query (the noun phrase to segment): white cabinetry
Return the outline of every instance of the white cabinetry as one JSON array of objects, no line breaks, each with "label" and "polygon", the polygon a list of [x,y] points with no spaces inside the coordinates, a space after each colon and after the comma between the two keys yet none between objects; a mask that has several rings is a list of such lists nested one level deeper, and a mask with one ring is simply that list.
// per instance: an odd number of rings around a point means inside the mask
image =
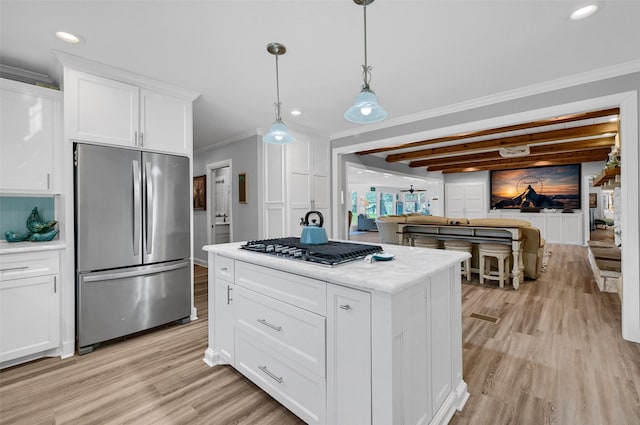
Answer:
[{"label": "white cabinetry", "polygon": [[445,185],[445,194],[446,198],[445,205],[446,210],[445,215],[452,218],[480,218],[484,216],[487,209],[485,193],[485,183],[450,183]]},{"label": "white cabinetry", "polygon": [[264,163],[264,180],[263,191],[264,195],[263,236],[267,238],[273,238],[285,236],[297,236],[301,234],[300,220],[309,210],[316,210],[321,212],[325,221],[324,226],[330,235],[329,184],[329,147],[328,140],[314,139],[296,134],[296,142],[285,146],[266,144],[262,144]]},{"label": "white cabinetry", "polygon": [[152,150],[187,155],[191,154],[192,138],[192,109],[191,101],[177,97],[159,90],[155,90],[73,69],[65,69],[64,79],[66,96],[70,101],[66,104],[69,126],[68,137],[73,140],[86,141],[126,147],[136,147]]},{"label": "white cabinetry", "polygon": [[371,424],[371,419],[371,341],[370,316],[371,302],[369,293],[335,285],[329,285],[327,289],[327,370],[332,372],[327,374],[327,424]]},{"label": "white cabinetry", "polygon": [[320,211],[325,221],[323,227],[328,228],[330,215],[329,206],[329,150],[327,142],[305,138],[298,138],[295,143],[287,146],[286,154],[289,209],[289,221],[288,236],[297,236],[301,234],[300,218],[305,216],[306,212],[313,210]]},{"label": "white cabinetry", "polygon": [[214,288],[210,286],[209,289],[215,291],[214,300],[217,320],[214,323],[215,333],[220,344],[219,352],[220,356],[225,363],[233,363],[234,349],[234,327],[229,325],[235,322],[234,305],[234,261],[227,258],[218,256],[215,260],[215,264],[213,265],[218,283]]},{"label": "white cabinetry", "polygon": [[579,212],[573,213],[556,213],[552,212],[526,213],[492,210],[487,217],[496,218],[506,218],[524,220],[530,222],[532,226],[538,228],[542,237],[548,242],[552,243],[584,245],[583,228],[583,214]]},{"label": "white cabinetry", "polygon": [[[402,261],[391,262],[376,272],[360,261],[342,265],[340,271],[262,254],[254,254],[238,249],[239,244],[208,245],[209,261],[215,268],[209,270],[210,311],[209,316],[209,344],[204,359],[210,366],[228,363],[307,423],[338,425],[419,423],[428,424],[444,424],[465,404],[468,394],[462,376],[462,363],[460,259],[466,258],[464,253],[448,254],[436,260],[437,265],[414,269],[407,274],[405,264],[415,264],[424,259],[421,253],[410,247],[398,246],[395,253]],[[230,315],[227,290],[232,279],[233,289]],[[211,293],[217,300],[212,306]]]},{"label": "white cabinetry", "polygon": [[2,79],[0,88],[0,192],[7,193],[51,194],[58,192],[58,173],[57,169],[61,128],[61,97],[60,92],[13,81]]},{"label": "white cabinetry", "polygon": [[[325,382],[325,332],[326,286],[323,282],[217,256],[215,260],[217,270],[221,270],[220,264],[233,263],[234,283],[231,304],[232,314],[224,307],[220,315],[215,311],[215,320],[228,329],[215,332],[220,339],[220,360],[228,362],[281,403],[310,424],[325,424],[326,407]],[[234,338],[233,344],[227,348],[223,348],[231,334]],[[228,286],[227,280],[219,280],[215,286]],[[223,290],[215,295],[224,295]],[[222,353],[231,352],[230,356]]]},{"label": "white cabinetry", "polygon": [[28,356],[33,356],[58,347],[60,343],[60,308],[59,285],[59,253],[50,251],[6,254],[0,255],[0,365],[5,366],[15,364],[14,360]]},{"label": "white cabinetry", "polygon": [[545,241],[553,243],[576,244],[583,244],[583,239],[582,235],[583,231],[582,214],[572,213],[574,214],[560,214],[546,215],[546,228],[544,233]]}]

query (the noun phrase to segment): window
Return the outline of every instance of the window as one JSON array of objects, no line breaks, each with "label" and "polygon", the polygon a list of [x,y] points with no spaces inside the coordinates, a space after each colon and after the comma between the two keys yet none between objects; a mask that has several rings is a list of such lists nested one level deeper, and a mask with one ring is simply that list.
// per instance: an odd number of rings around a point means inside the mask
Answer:
[{"label": "window", "polygon": [[394,195],[389,193],[380,193],[380,216],[393,215],[394,213]]},{"label": "window", "polygon": [[365,207],[365,216],[369,218],[377,218],[377,205],[376,192],[367,191],[365,195],[364,205]]}]

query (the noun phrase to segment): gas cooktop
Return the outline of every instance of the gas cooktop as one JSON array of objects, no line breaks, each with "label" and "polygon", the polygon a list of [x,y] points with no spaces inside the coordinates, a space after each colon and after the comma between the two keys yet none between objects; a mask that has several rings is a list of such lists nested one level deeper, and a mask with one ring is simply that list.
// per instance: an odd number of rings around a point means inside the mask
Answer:
[{"label": "gas cooktop", "polygon": [[290,259],[316,263],[324,265],[333,266],[364,258],[368,255],[382,252],[382,247],[375,245],[370,245],[346,242],[330,241],[324,244],[310,245],[301,243],[299,238],[291,237],[283,238],[249,241],[245,244],[240,246],[241,249],[277,256]]}]

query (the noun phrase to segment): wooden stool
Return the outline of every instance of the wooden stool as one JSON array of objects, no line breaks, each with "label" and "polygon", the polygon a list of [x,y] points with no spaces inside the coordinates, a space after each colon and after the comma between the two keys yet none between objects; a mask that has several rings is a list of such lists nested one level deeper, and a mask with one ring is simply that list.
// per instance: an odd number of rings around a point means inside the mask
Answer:
[{"label": "wooden stool", "polygon": [[[484,284],[484,279],[498,280],[500,288],[504,288],[504,282],[508,282],[509,276],[509,267],[510,261],[509,259],[512,252],[511,247],[503,244],[489,243],[485,243],[478,245],[480,273],[479,280],[480,284]],[[491,262],[490,260],[492,257],[497,259],[497,272],[491,272]],[[489,260],[489,266],[485,271],[486,260]]]},{"label": "wooden stool", "polygon": [[[456,251],[472,253],[472,243],[468,241],[462,240],[444,240],[444,246],[445,250],[449,250]],[[462,274],[466,275],[467,281],[471,281],[471,258],[467,258],[467,259],[463,261]]]},{"label": "wooden stool", "polygon": [[440,240],[431,237],[413,236],[410,241],[411,245],[414,246],[429,248],[436,249],[440,249]]}]

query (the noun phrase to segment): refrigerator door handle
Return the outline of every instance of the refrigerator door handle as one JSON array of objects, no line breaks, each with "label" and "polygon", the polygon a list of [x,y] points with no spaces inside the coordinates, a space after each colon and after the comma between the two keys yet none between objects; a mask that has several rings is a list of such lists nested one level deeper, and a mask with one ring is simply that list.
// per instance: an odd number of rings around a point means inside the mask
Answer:
[{"label": "refrigerator door handle", "polygon": [[141,206],[140,183],[140,171],[139,162],[135,160],[132,161],[133,175],[133,197],[134,195],[133,204],[133,253],[135,256],[139,255],[141,224],[140,222],[141,218]]},{"label": "refrigerator door handle", "polygon": [[146,243],[146,254],[152,254],[153,234],[153,219],[154,215],[153,206],[153,187],[152,166],[151,162],[145,162],[146,172],[146,229],[145,233]]},{"label": "refrigerator door handle", "polygon": [[163,266],[154,266],[133,271],[88,275],[82,277],[82,282],[96,282],[141,276],[142,276],[174,270],[189,266],[191,262],[188,260],[178,262]]}]

